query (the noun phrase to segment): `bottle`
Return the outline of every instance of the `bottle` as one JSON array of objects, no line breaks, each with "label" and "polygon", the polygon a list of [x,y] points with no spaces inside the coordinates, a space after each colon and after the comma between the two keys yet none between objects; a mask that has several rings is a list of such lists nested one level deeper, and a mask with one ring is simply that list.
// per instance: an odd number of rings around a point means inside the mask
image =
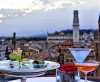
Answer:
[{"label": "bottle", "polygon": [[6,47],[5,56],[8,61],[10,59],[9,56],[10,53],[8,49],[8,46]]},{"label": "bottle", "polygon": [[59,64],[64,64],[64,55],[61,51],[61,49],[59,49],[59,54],[57,62],[61,63]]}]

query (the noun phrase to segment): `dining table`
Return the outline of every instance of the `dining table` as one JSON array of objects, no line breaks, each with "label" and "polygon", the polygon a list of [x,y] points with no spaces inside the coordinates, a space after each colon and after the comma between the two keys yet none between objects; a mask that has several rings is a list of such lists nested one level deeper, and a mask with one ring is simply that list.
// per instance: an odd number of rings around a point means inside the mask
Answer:
[{"label": "dining table", "polygon": [[[100,82],[100,79],[90,79],[88,80],[86,81],[88,82]],[[74,82],[85,82],[84,79],[80,79],[79,81],[75,80],[71,81]]]},{"label": "dining table", "polygon": [[[0,72],[1,72],[8,76],[19,77],[21,80],[21,82],[26,82],[27,77],[28,78],[32,78],[40,76],[46,74],[47,71],[54,70],[60,67],[60,64],[56,62],[50,61],[44,61],[44,64],[45,66],[37,68],[37,66],[36,68],[32,62],[35,60],[32,60],[24,61],[24,66],[22,62],[7,60],[2,60],[4,61],[0,61]],[[12,62],[14,66],[12,67],[11,68],[11,64]],[[5,81],[7,82],[7,80]]]}]

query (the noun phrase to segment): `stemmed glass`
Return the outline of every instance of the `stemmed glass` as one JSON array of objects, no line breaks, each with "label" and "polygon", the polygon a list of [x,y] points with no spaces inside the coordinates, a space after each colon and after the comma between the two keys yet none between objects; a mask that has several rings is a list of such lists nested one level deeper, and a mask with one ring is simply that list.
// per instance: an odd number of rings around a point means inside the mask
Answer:
[{"label": "stemmed glass", "polygon": [[[22,57],[21,56],[22,50],[19,49],[15,50],[9,55],[10,60],[13,60],[11,61],[11,65],[10,63],[11,67],[15,67],[14,66],[14,62],[19,61],[18,62],[19,69],[20,67],[21,69],[21,65]],[[12,61],[15,61],[13,62]]]},{"label": "stemmed glass", "polygon": [[87,82],[87,74],[90,72],[95,71],[98,66],[99,66],[99,62],[95,61],[91,61],[93,62],[87,62],[79,64],[78,63],[79,67],[79,71],[83,72],[85,76],[85,81],[83,82]]},{"label": "stemmed glass", "polygon": [[78,62],[79,64],[84,62],[86,58],[89,54],[91,51],[91,49],[85,48],[69,48],[70,51],[73,56],[74,56],[75,60],[75,64],[77,65],[78,69],[78,74],[76,79],[79,80],[80,80],[79,67],[77,64]]}]

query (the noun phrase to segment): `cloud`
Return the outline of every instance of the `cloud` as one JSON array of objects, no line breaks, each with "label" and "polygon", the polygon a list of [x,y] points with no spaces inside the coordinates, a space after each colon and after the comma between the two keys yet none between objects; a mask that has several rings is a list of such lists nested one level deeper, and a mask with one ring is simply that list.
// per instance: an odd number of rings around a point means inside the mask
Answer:
[{"label": "cloud", "polygon": [[[38,10],[47,10],[45,11],[52,10],[62,8],[63,8],[70,5],[71,7],[75,8],[79,7],[82,8],[80,7],[91,6],[89,5],[94,6],[99,6],[100,7],[99,4],[100,6],[100,3],[95,1],[96,0],[0,0],[0,9],[10,9],[15,10],[26,11],[24,12],[29,13],[35,10],[35,11]],[[94,4],[95,3],[97,4]]]},{"label": "cloud", "polygon": [[75,9],[80,9],[78,10],[85,9],[92,9],[92,8],[96,9],[100,9],[100,1],[97,2],[96,0],[0,0],[0,11],[4,10],[3,11],[5,12],[0,12],[0,14],[4,14],[2,15],[6,17],[18,16],[20,15],[25,16],[29,13],[30,13],[34,11],[40,11],[44,12],[43,11],[47,12],[49,11],[61,9],[65,8],[69,8],[69,7],[74,10]]},{"label": "cloud", "polygon": [[38,0],[1,0],[0,3],[1,7],[0,5],[0,9],[9,9],[23,11],[34,10],[38,10],[42,8],[43,4],[42,5],[42,1]]},{"label": "cloud", "polygon": [[[10,34],[15,31],[18,32],[20,32],[17,34],[21,35],[20,33],[22,33],[27,35],[31,33],[38,32],[37,30],[39,30],[41,32],[43,28],[45,29],[50,28],[48,29],[52,32],[56,30],[54,29],[59,30],[65,28],[71,28],[70,25],[72,24],[72,10],[77,9],[79,9],[80,11],[80,25],[84,25],[84,24],[88,25],[90,24],[91,26],[95,24],[96,24],[95,15],[97,14],[93,14],[97,12],[93,11],[95,12],[91,11],[90,13],[90,9],[100,9],[100,1],[96,2],[96,0],[0,0],[0,23],[1,31],[0,35],[3,34],[8,35],[5,33],[9,33]],[[82,9],[83,10],[88,10],[83,13]],[[38,11],[40,12],[42,13],[38,13]],[[89,12],[89,14],[86,13]],[[51,11],[53,12],[48,12]],[[35,12],[37,13],[32,13]],[[22,17],[25,16],[27,17]],[[82,19],[82,24],[81,22]],[[69,11],[70,9],[71,11]],[[30,13],[32,14],[29,14]],[[84,14],[85,13],[87,14]],[[61,27],[63,28],[60,28]]]},{"label": "cloud", "polygon": [[92,7],[96,6],[94,7],[100,7],[100,2],[99,1],[97,2],[94,0],[0,0],[0,9],[6,9],[19,10],[20,12],[24,12],[29,13],[33,11],[40,10],[46,11],[53,10],[61,8],[66,8],[64,7],[70,6],[74,9],[75,8],[80,8],[78,9],[84,8],[88,7],[87,8],[94,6]]}]

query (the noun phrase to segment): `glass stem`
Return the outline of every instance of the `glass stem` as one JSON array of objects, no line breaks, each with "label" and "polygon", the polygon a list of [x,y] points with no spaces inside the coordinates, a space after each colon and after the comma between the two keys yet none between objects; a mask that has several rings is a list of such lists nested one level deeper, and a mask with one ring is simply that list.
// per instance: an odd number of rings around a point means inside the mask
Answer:
[{"label": "glass stem", "polygon": [[78,81],[80,78],[80,72],[78,67]]},{"label": "glass stem", "polygon": [[79,81],[80,79],[80,72],[78,67],[77,69],[77,75],[75,76],[75,80]]},{"label": "glass stem", "polygon": [[19,60],[19,70],[21,67],[21,62]]},{"label": "glass stem", "polygon": [[87,82],[87,72],[85,72],[85,82]]}]

